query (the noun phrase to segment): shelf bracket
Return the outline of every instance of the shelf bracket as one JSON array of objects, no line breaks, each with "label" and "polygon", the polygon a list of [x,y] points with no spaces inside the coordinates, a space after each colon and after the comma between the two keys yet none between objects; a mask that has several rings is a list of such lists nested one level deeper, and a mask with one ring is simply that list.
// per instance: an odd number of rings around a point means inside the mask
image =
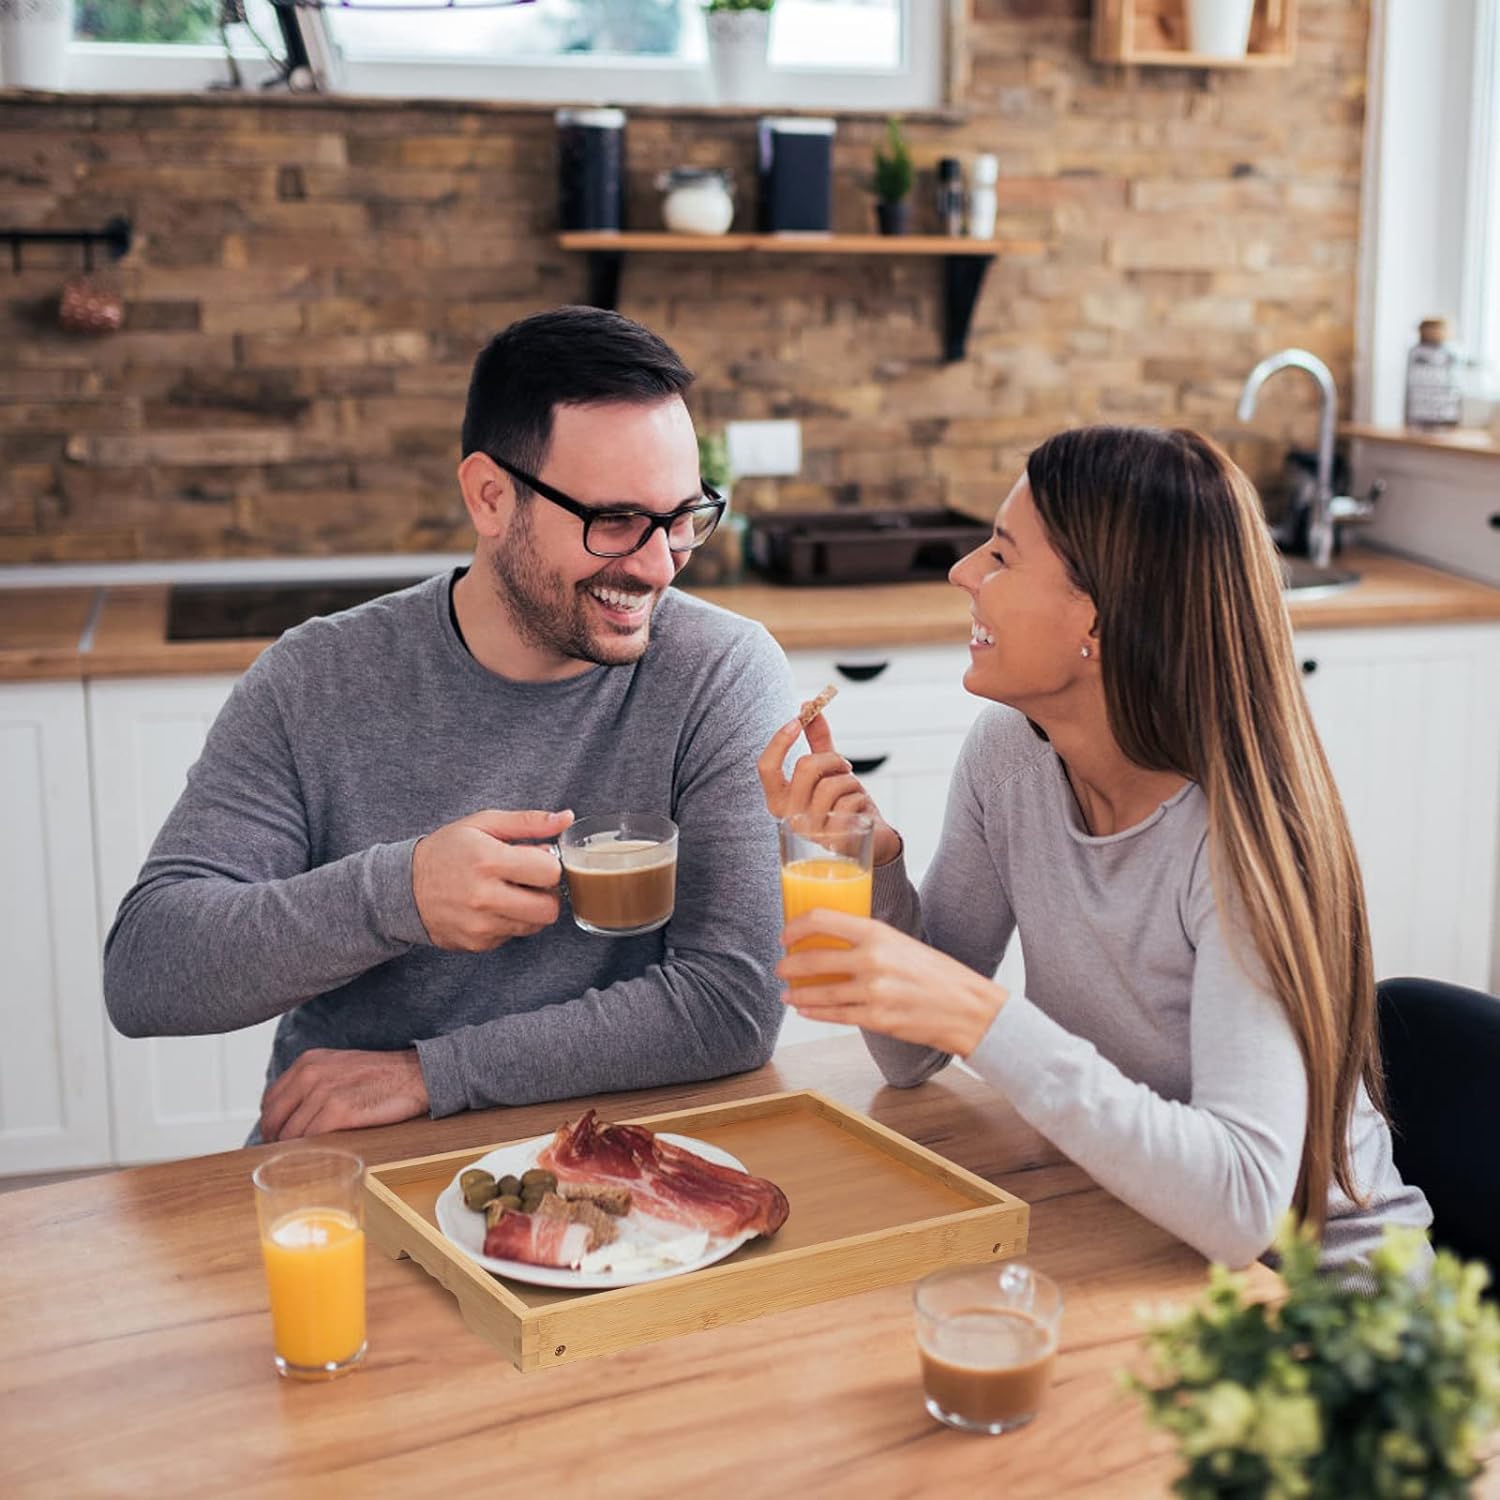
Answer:
[{"label": "shelf bracket", "polygon": [[609,310],[617,310],[619,288],[624,252],[610,250],[590,250],[588,254],[588,303],[592,306]]},{"label": "shelf bracket", "polygon": [[943,280],[944,307],[943,354],[946,363],[964,360],[972,317],[987,270],[994,259],[993,255],[951,255],[944,255]]},{"label": "shelf bracket", "polygon": [[8,243],[11,251],[12,269],[19,274],[23,267],[22,256],[23,246],[30,244],[57,243],[79,244],[83,249],[85,269],[92,272],[94,264],[94,245],[104,245],[113,260],[123,258],[129,251],[132,241],[132,227],[129,220],[118,216],[111,219],[99,230],[57,230],[18,228],[0,228],[0,243]]}]

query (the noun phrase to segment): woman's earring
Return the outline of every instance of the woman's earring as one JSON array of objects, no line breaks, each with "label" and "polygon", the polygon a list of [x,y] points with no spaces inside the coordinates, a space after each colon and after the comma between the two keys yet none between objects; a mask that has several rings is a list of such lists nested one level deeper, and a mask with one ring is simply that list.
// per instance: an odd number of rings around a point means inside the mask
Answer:
[{"label": "woman's earring", "polygon": [[1084,658],[1089,658],[1091,654],[1089,647],[1086,645],[1081,648],[1080,655]]}]

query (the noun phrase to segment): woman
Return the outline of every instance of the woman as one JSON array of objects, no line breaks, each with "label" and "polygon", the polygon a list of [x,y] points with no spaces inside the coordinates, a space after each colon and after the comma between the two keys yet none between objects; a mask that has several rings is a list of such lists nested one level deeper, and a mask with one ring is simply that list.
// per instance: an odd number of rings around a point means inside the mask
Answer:
[{"label": "woman", "polygon": [[[876,816],[874,920],[813,912],[786,927],[788,945],[816,931],[847,940],[853,951],[811,949],[784,957],[777,973],[804,983],[786,996],[808,1018],[858,1024],[888,1081],[912,1087],[959,1055],[1101,1185],[1208,1256],[1238,1267],[1264,1254],[1287,1207],[1322,1231],[1326,1265],[1361,1262],[1387,1222],[1430,1223],[1426,1200],[1396,1173],[1384,1117],[1370,948],[1361,882],[1344,814],[1298,682],[1276,560],[1253,486],[1218,448],[1190,432],[1098,427],[1064,432],[1040,446],[999,510],[992,539],[956,564],[949,577],[973,602],[969,692],[994,700],[969,733],[951,787],[941,844],[918,897],[902,869],[900,836],[884,822],[818,718],[807,729],[811,752],[782,774],[802,725],[789,723],[770,742],[759,767],[771,811],[864,810]],[[1014,932],[1024,945],[1027,994],[1009,992],[991,978]]]}]

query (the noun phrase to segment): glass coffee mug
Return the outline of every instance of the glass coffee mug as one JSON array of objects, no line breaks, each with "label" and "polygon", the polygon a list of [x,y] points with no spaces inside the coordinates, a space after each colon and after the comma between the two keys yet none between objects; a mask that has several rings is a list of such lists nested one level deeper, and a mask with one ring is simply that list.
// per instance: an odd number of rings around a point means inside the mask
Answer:
[{"label": "glass coffee mug", "polygon": [[556,844],[575,924],[585,932],[610,937],[631,937],[662,928],[674,913],[678,831],[674,822],[664,816],[637,814],[608,814],[579,819],[565,830]]},{"label": "glass coffee mug", "polygon": [[952,1267],[926,1276],[915,1288],[914,1303],[926,1409],[937,1420],[964,1431],[998,1436],[1026,1424],[1036,1416],[1051,1383],[1057,1349],[1062,1308],[1061,1292],[1052,1280],[1021,1261]]},{"label": "glass coffee mug", "polygon": [[363,1163],[357,1155],[334,1149],[301,1146],[269,1157],[253,1171],[262,1254],[272,1314],[274,1361],[280,1375],[301,1380],[329,1380],[356,1368],[366,1353],[366,1310]]}]

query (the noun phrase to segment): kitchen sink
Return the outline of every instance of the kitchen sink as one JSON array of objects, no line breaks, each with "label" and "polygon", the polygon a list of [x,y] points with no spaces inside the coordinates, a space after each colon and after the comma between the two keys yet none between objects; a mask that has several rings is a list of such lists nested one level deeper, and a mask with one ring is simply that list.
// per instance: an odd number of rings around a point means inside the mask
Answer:
[{"label": "kitchen sink", "polygon": [[1301,597],[1319,597],[1337,592],[1356,583],[1361,576],[1356,570],[1335,566],[1320,566],[1303,557],[1282,555],[1280,559],[1283,575],[1283,592]]},{"label": "kitchen sink", "polygon": [[173,586],[170,591],[166,635],[168,641],[190,641],[274,638],[311,617],[334,613],[423,581],[421,577],[270,584],[197,584]]}]

